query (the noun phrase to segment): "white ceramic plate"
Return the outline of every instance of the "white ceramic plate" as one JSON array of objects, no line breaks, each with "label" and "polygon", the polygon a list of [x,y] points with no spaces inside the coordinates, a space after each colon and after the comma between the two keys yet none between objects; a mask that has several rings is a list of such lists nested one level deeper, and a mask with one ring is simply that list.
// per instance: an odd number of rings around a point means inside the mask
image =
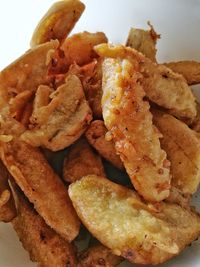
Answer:
[{"label": "white ceramic plate", "polygon": [[[126,39],[129,29],[132,26],[145,28],[148,20],[154,25],[157,32],[162,34],[162,38],[159,42],[158,47],[158,58],[159,62],[170,60],[189,59],[193,59],[200,60],[200,36],[199,32],[200,20],[200,0],[168,0],[166,1],[156,0],[82,0],[86,5],[86,9],[83,16],[75,27],[74,32],[85,31],[105,31],[111,42],[124,43]],[[0,70],[11,62],[29,48],[29,42],[32,32],[40,18],[47,10],[54,0],[19,0],[17,1],[0,1],[0,8],[1,12],[0,21],[0,32],[1,36],[0,49]],[[10,225],[6,225],[2,223],[0,226],[0,267],[32,267],[37,265],[30,262],[28,255],[23,249]],[[200,266],[200,242],[196,241],[180,255],[163,266],[168,267],[196,267]],[[200,203],[200,193],[194,197],[194,204]],[[198,96],[198,88],[200,91],[200,86],[195,86],[195,92]],[[132,265],[124,262],[121,266],[127,267]]]}]

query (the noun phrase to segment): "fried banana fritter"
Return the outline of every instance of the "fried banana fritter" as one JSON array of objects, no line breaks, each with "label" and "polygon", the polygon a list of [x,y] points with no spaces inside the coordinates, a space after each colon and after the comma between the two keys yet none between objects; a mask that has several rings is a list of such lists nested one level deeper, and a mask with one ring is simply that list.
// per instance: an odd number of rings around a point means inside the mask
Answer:
[{"label": "fried banana fritter", "polygon": [[153,120],[155,124],[163,136],[161,140],[161,144],[162,148],[166,151],[169,161],[170,159],[171,164],[172,182],[171,180],[172,185],[180,190],[183,194],[187,194],[192,195],[197,191],[200,180],[200,140],[195,131],[189,128],[186,124],[179,120],[168,114],[153,110]]},{"label": "fried banana fritter", "polygon": [[113,267],[117,266],[123,261],[122,258],[117,256],[113,254],[111,250],[104,246],[100,244],[89,248],[79,254],[78,261],[78,267],[103,267],[101,266],[108,267]]},{"label": "fried banana fritter", "polygon": [[12,193],[8,183],[9,175],[9,174],[7,170],[1,161],[0,162],[0,221],[6,222],[10,222],[16,215],[16,210],[14,201]]},{"label": "fried banana fritter", "polygon": [[104,168],[100,157],[92,148],[84,138],[83,138],[79,140],[75,143],[75,144],[71,146],[69,151],[66,157],[65,158],[63,168],[63,179],[68,182],[71,183],[82,178],[82,177],[90,174],[94,174],[98,176],[105,176]]},{"label": "fried banana fritter", "polygon": [[157,51],[156,46],[157,40],[161,37],[155,31],[153,27],[150,23],[147,24],[150,26],[150,30],[147,31],[147,30],[132,28],[130,29],[126,45],[135,49],[143,54],[154,62],[156,62],[156,53]]},{"label": "fried banana fritter", "polygon": [[67,267],[65,266],[75,267],[77,266],[74,246],[65,240],[52,229],[51,229],[34,209],[23,196],[21,193],[17,192],[18,215],[12,222],[14,228],[17,233],[22,244],[25,249],[29,252],[31,260],[38,263],[42,267]]},{"label": "fried banana fritter", "polygon": [[43,146],[53,151],[57,151],[66,148],[78,139],[83,133],[92,119],[92,112],[86,100],[81,83],[78,77],[74,75],[68,75],[64,84],[60,86],[54,91],[49,87],[42,85],[37,90],[34,102],[32,115],[30,119],[31,124],[29,126],[30,130],[25,131],[22,135],[21,139],[33,146]]},{"label": "fried banana fritter", "polygon": [[51,64],[51,60],[54,55],[59,43],[57,40],[54,40],[38,46],[34,48],[29,50],[22,56],[3,70],[1,71],[0,76],[0,108],[1,108],[8,104],[9,100],[14,96],[26,90],[32,91],[36,91],[39,85],[44,84],[48,84],[52,81],[52,77],[48,75],[48,70]]},{"label": "fried banana fritter", "polygon": [[85,8],[85,5],[81,2],[77,0],[63,0],[53,4],[52,6],[44,16],[39,23],[36,28],[33,34],[31,42],[31,47],[47,42],[53,39],[57,39],[61,41],[65,39],[81,16]]},{"label": "fried banana fritter", "polygon": [[120,45],[113,46],[108,44],[102,44],[95,47],[95,50],[100,56],[105,57],[117,58],[126,59],[133,62],[134,65],[137,60],[137,69],[142,75],[138,79],[143,86],[145,92],[148,99],[156,104],[165,108],[169,110],[173,114],[178,117],[193,119],[196,115],[196,106],[195,99],[192,93],[191,89],[182,75],[175,73],[170,69],[163,65],[159,65],[153,62],[134,49]]},{"label": "fried banana fritter", "polygon": [[78,215],[87,228],[102,244],[111,249],[114,254],[124,257],[133,263],[144,264],[157,264],[162,263],[175,256],[200,235],[200,216],[194,212],[185,209],[175,204],[171,204],[162,202],[158,205],[149,205],[144,203],[134,191],[105,179],[94,176],[87,176],[69,186],[69,194]]},{"label": "fried banana fritter", "polygon": [[175,72],[183,75],[189,85],[192,85],[200,83],[200,62],[194,61],[180,61],[178,62],[173,62],[165,63],[164,65],[171,69],[171,70]]},{"label": "fried banana fritter", "polygon": [[105,34],[102,32],[91,33],[85,31],[85,32],[74,34],[66,39],[65,40],[57,51],[56,55],[54,58],[54,63],[51,67],[50,72],[55,73],[66,73],[71,65],[75,63],[80,66],[90,63],[93,59],[98,58],[98,57],[97,53],[93,49],[96,45],[107,42],[107,38]]},{"label": "fried banana fritter", "polygon": [[146,200],[154,202],[161,201],[169,196],[170,182],[171,178],[169,170],[170,163],[166,158],[166,154],[164,150],[161,150],[159,138],[162,137],[152,122],[152,115],[150,112],[150,107],[148,102],[144,100],[145,93],[138,79],[140,78],[140,74],[137,70],[137,60],[135,63],[135,67],[129,60],[117,58],[116,59],[106,58],[103,64],[103,93],[102,102],[104,122],[115,144],[116,151],[117,151],[135,188]]},{"label": "fried banana fritter", "polygon": [[1,157],[5,165],[21,189],[28,198],[31,203],[33,203],[35,208],[42,218],[43,217],[46,223],[64,238],[69,241],[73,240],[79,234],[79,220],[74,210],[68,195],[67,189],[60,179],[49,165],[40,150],[29,145],[21,141],[16,140],[11,142],[1,145]]},{"label": "fried banana fritter", "polygon": [[117,154],[116,151],[115,146],[112,140],[107,142],[106,137],[106,133],[108,132],[102,120],[96,120],[91,123],[86,132],[85,135],[88,141],[98,152],[101,156],[107,160],[117,168],[123,170],[124,168],[123,164],[120,158]]}]

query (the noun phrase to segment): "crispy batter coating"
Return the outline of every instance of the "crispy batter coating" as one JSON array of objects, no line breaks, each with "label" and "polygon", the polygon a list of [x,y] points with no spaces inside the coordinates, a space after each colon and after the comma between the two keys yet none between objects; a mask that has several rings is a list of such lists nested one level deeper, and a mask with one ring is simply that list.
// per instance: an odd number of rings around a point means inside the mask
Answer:
[{"label": "crispy batter coating", "polygon": [[123,164],[120,158],[117,154],[116,151],[115,146],[112,140],[108,141],[107,139],[106,141],[106,133],[108,132],[102,120],[94,120],[90,125],[85,133],[85,135],[88,141],[98,152],[101,156],[107,160],[117,168],[123,170],[124,168]]},{"label": "crispy batter coating", "polygon": [[170,183],[171,177],[169,171],[170,164],[166,157],[165,151],[161,149],[159,138],[162,137],[152,122],[152,115],[149,109],[150,107],[148,102],[144,100],[145,93],[142,87],[138,81],[140,74],[132,63],[126,59],[119,59],[105,58],[103,65],[103,95],[102,102],[104,122],[115,144],[116,151],[117,151],[136,190],[147,200],[153,202],[161,201],[169,196]]},{"label": "crispy batter coating", "polygon": [[97,58],[99,59],[95,59],[91,62],[82,66],[78,66],[76,63],[71,65],[68,72],[72,74],[77,75],[80,79],[82,83],[85,95],[90,107],[91,107],[93,113],[93,117],[96,118],[102,118],[102,109],[101,105],[102,91],[102,58]]},{"label": "crispy batter coating", "polygon": [[30,118],[31,123],[29,126],[30,130],[28,130],[22,134],[21,139],[33,146],[43,146],[53,151],[57,151],[66,148],[78,139],[86,129],[92,119],[92,112],[86,100],[81,83],[78,77],[74,75],[68,75],[64,84],[60,86],[54,91],[49,87],[42,85],[38,88],[35,97],[32,116]]},{"label": "crispy batter coating", "polygon": [[191,195],[187,194],[185,194],[180,190],[176,187],[172,186],[170,190],[170,193],[169,197],[165,200],[170,203],[177,204],[186,209],[191,209],[190,203],[191,199]]},{"label": "crispy batter coating", "polygon": [[133,263],[144,264],[157,264],[162,263],[178,254],[188,245],[200,235],[200,216],[194,212],[182,208],[178,205],[161,202],[159,205],[148,205],[143,202],[134,191],[120,185],[114,183],[102,177],[101,179],[93,175],[94,176],[87,176],[69,186],[69,194],[75,208],[81,220],[88,229],[102,244],[111,249],[114,254],[124,257]]},{"label": "crispy batter coating", "polygon": [[189,121],[189,123],[190,127],[195,131],[198,133],[200,133],[200,104],[197,100],[196,102],[197,108],[197,115],[194,120],[191,121],[193,122]]},{"label": "crispy batter coating", "polygon": [[76,267],[76,259],[74,246],[65,240],[52,229],[48,226],[47,226],[45,222],[22,195],[21,193],[17,192],[18,211],[18,215],[12,222],[14,228],[18,235],[20,240],[22,243],[24,248],[29,252],[31,260],[37,262],[43,267],[64,267],[68,266],[72,267]]},{"label": "crispy batter coating", "polygon": [[16,215],[16,210],[14,200],[8,183],[9,175],[9,174],[7,170],[1,161],[0,162],[0,221],[6,222],[10,222]]},{"label": "crispy batter coating", "polygon": [[133,28],[130,29],[126,45],[135,49],[143,54],[154,62],[156,62],[156,53],[157,51],[156,46],[157,40],[161,37],[155,31],[153,27],[150,23],[147,24],[150,26],[150,30],[145,30],[141,29]]},{"label": "crispy batter coating", "polygon": [[[92,109],[94,118],[99,119],[103,118],[102,117],[102,109],[101,105],[102,91],[102,59],[100,58],[96,60],[96,63],[93,68],[92,63],[82,67],[83,76],[81,80],[82,80],[83,85],[85,94],[91,108]],[[90,72],[89,71],[93,72],[89,75],[86,75],[86,72]],[[92,70],[87,70],[87,67],[91,69]]]},{"label": "crispy batter coating", "polygon": [[197,84],[200,83],[200,62],[195,61],[191,61],[187,60],[189,61],[182,61],[165,63],[165,65],[173,71],[177,73],[182,74],[185,78],[188,84],[191,85]]},{"label": "crispy batter coating", "polygon": [[192,195],[197,191],[200,181],[200,140],[196,133],[191,129],[187,125],[181,121],[168,114],[153,110],[153,120],[155,124],[161,132],[163,136],[161,140],[161,144],[162,148],[166,151],[168,158],[171,161],[172,185],[178,189],[184,194]]},{"label": "crispy batter coating", "polygon": [[102,32],[91,33],[86,31],[80,33],[74,34],[66,39],[58,50],[56,55],[54,58],[54,63],[51,67],[49,72],[55,74],[66,73],[71,65],[75,63],[79,65],[80,66],[82,66],[89,63],[94,59],[98,57],[97,53],[93,49],[96,45],[107,42],[107,38],[105,34]]},{"label": "crispy batter coating", "polygon": [[47,42],[53,39],[57,39],[61,41],[65,39],[81,16],[85,8],[85,5],[81,2],[77,0],[63,0],[53,4],[51,7],[43,17],[38,24],[33,34],[31,41],[31,47]]},{"label": "crispy batter coating", "polygon": [[21,141],[16,140],[9,143],[5,143],[1,145],[1,158],[18,185],[28,198],[31,203],[33,203],[35,208],[42,218],[43,217],[46,223],[64,238],[69,241],[73,240],[79,234],[79,226],[80,224],[77,216],[73,208],[68,195],[67,189],[60,179],[49,165],[41,152],[37,149]]},{"label": "crispy batter coating", "polygon": [[11,98],[16,95],[23,91],[27,90],[32,91],[36,91],[40,84],[48,84],[52,81],[52,77],[48,75],[48,69],[51,64],[51,59],[55,53],[55,51],[59,44],[58,40],[54,40],[38,46],[34,48],[29,50],[22,56],[3,70],[1,71],[0,76],[0,108],[6,105]]},{"label": "crispy batter coating", "polygon": [[138,71],[142,74],[140,78],[138,78],[142,84],[147,97],[153,102],[169,110],[173,114],[178,117],[189,118],[194,118],[196,115],[196,106],[195,99],[192,93],[191,89],[182,75],[175,73],[170,69],[163,65],[159,65],[153,62],[149,59],[145,57],[140,53],[133,49],[119,45],[114,46],[107,44],[102,44],[95,47],[95,51],[102,57],[106,57],[128,59],[135,64],[137,60],[137,65]]},{"label": "crispy batter coating", "polygon": [[63,168],[63,179],[68,182],[71,183],[82,178],[82,177],[90,174],[94,174],[98,176],[105,176],[104,168],[100,157],[92,148],[84,138],[80,139],[76,142],[76,143],[71,146],[69,151],[66,157],[65,158]]},{"label": "crispy batter coating", "polygon": [[79,254],[78,261],[79,259],[78,266],[79,267],[114,267],[121,263],[123,261],[121,257],[114,255],[111,250],[104,246],[100,244],[89,248]]}]

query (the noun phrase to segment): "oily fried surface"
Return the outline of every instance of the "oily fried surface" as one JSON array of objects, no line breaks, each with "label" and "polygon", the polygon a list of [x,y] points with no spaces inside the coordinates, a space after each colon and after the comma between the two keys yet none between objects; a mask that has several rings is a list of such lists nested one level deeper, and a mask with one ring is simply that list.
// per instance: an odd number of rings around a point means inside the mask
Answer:
[{"label": "oily fried surface", "polygon": [[166,152],[171,163],[172,185],[180,190],[184,194],[194,194],[197,190],[200,180],[200,140],[196,133],[185,124],[172,116],[168,114],[162,113],[158,111],[154,110],[153,113],[153,119],[155,124],[163,135],[163,137],[161,140],[161,146]]},{"label": "oily fried surface", "polygon": [[196,84],[200,83],[200,62],[195,61],[191,61],[187,60],[189,61],[182,61],[165,63],[165,67],[166,66],[171,69],[171,70],[175,72],[183,75],[189,85]]},{"label": "oily fried surface", "polygon": [[101,266],[108,267],[114,267],[121,263],[122,259],[122,258],[117,256],[113,254],[111,250],[104,246],[100,244],[89,248],[79,254],[78,261],[78,267],[103,267]]},{"label": "oily fried surface", "polygon": [[31,203],[33,203],[35,208],[40,215],[40,216],[44,218],[45,222],[65,239],[71,241],[78,235],[79,229],[79,221],[68,196],[67,189],[58,176],[54,172],[48,164],[42,153],[37,149],[21,141],[16,140],[1,146],[1,158],[18,185],[28,198]]},{"label": "oily fried surface", "polygon": [[184,194],[182,190],[180,190],[176,187],[172,185],[171,190],[170,188],[170,193],[169,197],[165,200],[168,202],[173,204],[177,204],[186,209],[191,209],[190,204],[191,199],[191,195],[187,194]]},{"label": "oily fried surface", "polygon": [[135,49],[143,54],[148,58],[155,62],[156,62],[156,53],[157,51],[156,46],[157,40],[161,37],[155,31],[153,27],[149,22],[150,30],[145,30],[141,29],[133,28],[130,29],[126,45]]},{"label": "oily fried surface", "polygon": [[36,28],[33,34],[31,42],[31,47],[47,42],[53,39],[64,40],[66,37],[71,31],[76,23],[79,19],[83,12],[85,8],[84,4],[81,2],[77,0],[63,0],[53,4],[52,6],[44,16],[39,23]]},{"label": "oily fried surface", "polygon": [[55,50],[59,44],[57,40],[54,40],[38,46],[28,51],[22,56],[3,70],[1,71],[0,76],[0,108],[9,102],[7,101],[19,93],[26,90],[32,91],[36,91],[37,87],[41,84],[50,84],[52,77],[48,76],[48,69],[51,64],[51,59],[55,52]]},{"label": "oily fried surface", "polygon": [[[91,63],[87,65],[82,67],[83,77],[82,76],[82,81],[84,89],[85,94],[91,108],[92,109],[94,118],[102,118],[102,109],[101,105],[102,91],[102,59],[100,58],[96,60],[96,64],[95,65]],[[93,72],[89,75],[87,75],[87,71],[88,73],[89,71]],[[95,66],[93,68],[92,64]]]},{"label": "oily fried surface", "polygon": [[81,83],[78,77],[74,75],[68,75],[64,84],[60,86],[54,91],[49,87],[41,85],[37,90],[34,102],[32,115],[30,119],[31,124],[29,126],[30,129],[23,133],[21,139],[33,146],[42,146],[54,151],[63,149],[70,145],[80,137],[86,129],[92,118],[91,110],[86,100]]},{"label": "oily fried surface", "polygon": [[159,140],[160,134],[153,124],[152,121],[152,115],[149,110],[149,103],[143,99],[145,95],[143,88],[138,81],[140,74],[131,62],[126,59],[122,59],[118,58],[114,59],[110,58],[105,58],[103,65],[103,92],[102,103],[104,122],[114,141],[116,150],[124,164],[127,172],[135,188],[146,200],[154,202],[160,201],[168,197],[169,193],[171,177],[169,171],[169,163],[166,157],[166,153],[161,149]]},{"label": "oily fried surface", "polygon": [[91,62],[93,59],[98,57],[95,51],[93,50],[94,46],[102,43],[106,43],[107,39],[106,35],[102,32],[91,33],[86,31],[80,33],[74,34],[66,39],[65,39],[60,48],[57,52],[57,56],[54,59],[54,63],[51,69],[51,72],[56,73],[64,73],[69,69],[70,65],[74,64],[75,63],[81,66]]},{"label": "oily fried surface", "polygon": [[102,44],[95,47],[95,51],[102,57],[109,57],[114,58],[118,57],[123,59],[125,58],[130,60],[134,65],[137,60],[137,67],[138,71],[142,74],[140,78],[138,78],[142,84],[147,97],[150,100],[158,105],[170,110],[170,112],[176,116],[186,118],[194,118],[196,115],[196,108],[195,99],[192,93],[191,89],[182,75],[175,73],[170,69],[163,65],[159,65],[153,62],[149,59],[145,57],[140,53],[133,49],[120,45],[114,46],[106,44]]},{"label": "oily fried surface", "polygon": [[68,182],[71,183],[82,178],[82,177],[90,174],[94,174],[98,176],[103,176],[105,175],[104,170],[104,168],[100,157],[90,146],[86,140],[86,139],[83,138],[78,140],[75,144],[71,146],[69,151],[67,155],[64,160],[63,171],[63,179]]},{"label": "oily fried surface", "polygon": [[91,123],[86,132],[85,135],[89,143],[97,150],[99,154],[107,160],[117,168],[122,169],[123,171],[124,167],[123,164],[120,158],[116,153],[115,146],[112,140],[111,141],[107,141],[106,138],[107,129],[106,128],[103,121],[101,120],[96,120]]},{"label": "oily fried surface", "polygon": [[45,222],[35,211],[28,201],[19,192],[17,193],[18,199],[18,214],[16,218],[12,222],[14,228],[24,248],[29,252],[31,260],[37,262],[43,267],[67,267],[65,266],[77,267],[76,262],[75,251],[73,245],[69,243],[48,226],[47,226]]},{"label": "oily fried surface", "polygon": [[178,205],[161,202],[158,206],[148,205],[141,201],[137,194],[133,191],[112,182],[102,177],[101,179],[95,176],[87,176],[69,186],[69,195],[78,214],[84,224],[95,237],[104,245],[111,249],[114,254],[124,257],[133,263],[146,264],[157,264],[162,263],[176,255],[200,235],[200,217],[195,213],[182,208]]},{"label": "oily fried surface", "polygon": [[8,183],[9,175],[8,171],[7,170],[1,161],[0,162],[0,221],[6,222],[10,222],[16,215],[16,210],[13,197]]}]

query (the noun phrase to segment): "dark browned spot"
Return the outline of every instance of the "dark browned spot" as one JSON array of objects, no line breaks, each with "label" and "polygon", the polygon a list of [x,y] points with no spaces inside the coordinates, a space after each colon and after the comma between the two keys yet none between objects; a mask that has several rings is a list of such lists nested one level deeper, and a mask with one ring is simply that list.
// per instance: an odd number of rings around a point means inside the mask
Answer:
[{"label": "dark browned spot", "polygon": [[162,175],[164,173],[163,169],[159,168],[161,169],[158,169],[158,174]]},{"label": "dark browned spot", "polygon": [[41,230],[40,234],[40,238],[43,242],[44,241],[46,237],[45,236],[45,235]]},{"label": "dark browned spot", "polygon": [[128,250],[123,252],[122,255],[123,257],[129,260],[132,260],[134,257],[135,256],[133,250],[129,249]]},{"label": "dark browned spot", "polygon": [[162,77],[166,79],[168,78],[168,75],[166,74],[162,74]]},{"label": "dark browned spot", "polygon": [[83,261],[83,260],[87,259],[89,254],[88,251],[86,251],[80,254],[79,255],[78,257],[79,261]]},{"label": "dark browned spot", "polygon": [[99,258],[97,262],[99,265],[105,266],[106,264],[105,260],[103,258]]}]

